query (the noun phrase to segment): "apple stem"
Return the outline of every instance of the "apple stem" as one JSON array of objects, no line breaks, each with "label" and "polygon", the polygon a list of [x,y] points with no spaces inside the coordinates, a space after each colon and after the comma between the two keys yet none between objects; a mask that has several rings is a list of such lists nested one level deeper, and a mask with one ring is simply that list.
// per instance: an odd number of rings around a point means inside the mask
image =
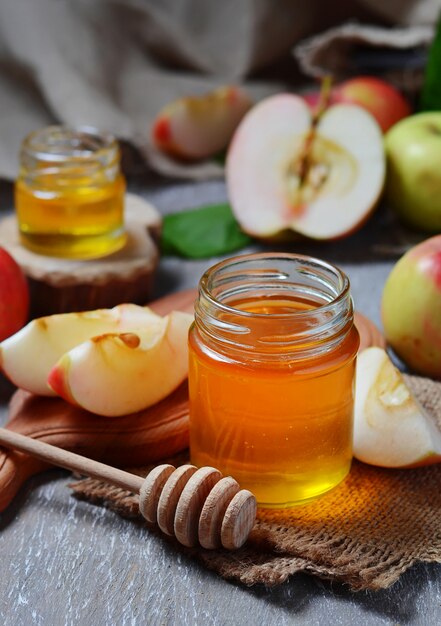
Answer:
[{"label": "apple stem", "polygon": [[322,79],[318,104],[313,114],[311,127],[304,140],[297,165],[297,173],[299,177],[299,189],[301,189],[305,182],[312,164],[310,159],[313,144],[315,139],[317,126],[324,112],[325,112],[329,105],[333,80],[332,75],[327,75]]},{"label": "apple stem", "polygon": [[314,129],[318,122],[325,111],[328,107],[330,103],[331,93],[333,81],[332,75],[327,75],[322,79],[318,103],[313,115],[313,121],[312,123]]}]

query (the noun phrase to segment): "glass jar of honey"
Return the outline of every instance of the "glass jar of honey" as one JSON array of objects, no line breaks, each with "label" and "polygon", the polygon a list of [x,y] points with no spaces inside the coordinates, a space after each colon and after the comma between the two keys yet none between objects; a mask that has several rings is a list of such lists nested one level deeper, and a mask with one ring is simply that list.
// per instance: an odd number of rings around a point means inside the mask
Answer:
[{"label": "glass jar of honey", "polygon": [[113,136],[88,127],[72,128],[61,126],[52,126],[31,133],[23,141],[20,154],[20,171],[15,187],[15,204],[21,240],[26,247],[40,254],[69,258],[84,259],[104,256],[117,250],[124,245],[126,238],[123,224],[125,181],[120,169],[120,153],[118,144]]},{"label": "glass jar of honey", "polygon": [[201,279],[194,323],[189,336],[190,358],[189,380],[190,400],[190,449],[192,463],[198,466],[213,465],[225,475],[232,475],[241,485],[254,493],[260,507],[289,507],[314,498],[334,487],[343,480],[351,468],[355,362],[360,338],[353,322],[353,309],[348,278],[339,269],[321,260],[293,254],[265,253],[238,257],[221,262],[207,271]]}]

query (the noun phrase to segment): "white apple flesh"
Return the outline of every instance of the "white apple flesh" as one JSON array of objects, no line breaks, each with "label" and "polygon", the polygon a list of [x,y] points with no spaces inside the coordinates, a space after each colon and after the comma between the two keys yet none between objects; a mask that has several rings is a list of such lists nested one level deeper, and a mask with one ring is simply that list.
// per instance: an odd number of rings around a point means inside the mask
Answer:
[{"label": "white apple flesh", "polygon": [[372,465],[391,468],[404,468],[441,462],[441,433],[431,415],[420,405],[407,386],[402,375],[392,363],[384,350],[376,347],[366,348],[358,357],[357,363],[354,426],[354,456],[359,460]]},{"label": "white apple flesh", "polygon": [[128,414],[149,407],[167,396],[184,381],[188,373],[188,353],[187,340],[189,327],[193,320],[193,316],[185,313],[175,312],[164,318],[159,318],[159,322],[136,332],[117,334],[106,334],[96,337],[77,346],[63,356],[49,374],[48,382],[55,392],[66,400],[96,414],[111,417]]},{"label": "white apple flesh", "polygon": [[92,311],[54,315],[36,319],[0,344],[0,366],[5,375],[18,387],[40,395],[55,395],[47,383],[49,372],[65,352],[97,335],[120,332],[135,332],[152,324],[156,324],[163,319],[145,307],[129,304],[123,304],[110,309],[104,309]]},{"label": "white apple flesh", "polygon": [[325,111],[318,123],[308,156],[307,174],[302,173],[301,163],[305,142],[313,122],[310,110],[302,98],[288,94],[281,94],[262,101],[245,116],[234,135],[228,154],[226,175],[229,195],[234,213],[244,231],[259,238],[271,237],[288,228],[314,239],[334,239],[347,235],[363,223],[376,205],[384,184],[385,162],[381,129],[373,117],[359,106],[347,104],[334,105]]}]

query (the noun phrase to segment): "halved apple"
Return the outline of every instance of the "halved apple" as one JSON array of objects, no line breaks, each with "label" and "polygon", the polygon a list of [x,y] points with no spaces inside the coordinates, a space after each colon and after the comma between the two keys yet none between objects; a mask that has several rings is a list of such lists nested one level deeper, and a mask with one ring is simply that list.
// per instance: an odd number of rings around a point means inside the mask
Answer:
[{"label": "halved apple", "polygon": [[162,318],[147,308],[131,304],[123,304],[110,309],[103,309],[85,312],[54,315],[35,319],[15,334],[0,344],[0,366],[6,376],[18,387],[40,395],[55,395],[47,383],[48,374],[64,353],[94,336],[106,333],[125,332],[135,332],[147,326],[161,322]]},{"label": "halved apple", "polygon": [[358,357],[356,383],[354,435],[354,455],[358,460],[374,465],[393,468],[413,467],[441,462],[441,432],[432,416],[422,407],[411,392],[402,375],[393,364],[384,350],[376,347],[366,348]]},{"label": "halved apple", "polygon": [[193,316],[185,313],[173,312],[155,324],[135,332],[115,334],[105,334],[95,337],[72,349],[62,357],[49,374],[48,383],[55,392],[66,400],[94,413],[110,417],[128,414],[151,406],[171,393],[186,378],[188,370],[188,356],[187,339],[189,326],[193,320]]},{"label": "halved apple", "polygon": [[351,233],[365,221],[377,203],[383,188],[385,173],[385,161],[381,129],[373,116],[359,106],[342,104],[332,106],[324,112],[315,126],[309,107],[302,98],[287,93],[267,98],[252,109],[243,119],[234,136],[228,153],[226,174],[229,195],[234,213],[243,230],[251,235],[263,238],[273,236],[288,228],[314,239],[335,239]]},{"label": "halved apple", "polygon": [[159,149],[174,156],[186,159],[200,159],[208,157],[218,152],[226,147],[241,119],[251,106],[251,100],[241,88],[233,86],[225,86],[201,96],[181,98],[169,104],[160,111],[152,127],[152,139]]}]

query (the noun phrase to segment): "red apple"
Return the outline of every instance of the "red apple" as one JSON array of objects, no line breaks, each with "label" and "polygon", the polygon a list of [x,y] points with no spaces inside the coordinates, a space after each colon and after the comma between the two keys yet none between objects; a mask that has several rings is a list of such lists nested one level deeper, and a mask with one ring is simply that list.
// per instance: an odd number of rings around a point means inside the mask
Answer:
[{"label": "red apple", "polygon": [[29,293],[27,281],[21,269],[7,251],[0,247],[0,341],[2,341],[20,329],[25,323],[27,319],[29,310]]},{"label": "red apple", "polygon": [[[366,76],[362,76],[344,82],[334,87],[331,92],[330,104],[345,103],[356,104],[364,108],[374,116],[384,133],[397,122],[412,112],[409,104],[400,92],[387,82],[377,78]],[[319,101],[319,92],[315,91],[304,95],[305,100],[311,108],[315,108]]]},{"label": "red apple", "polygon": [[400,358],[417,372],[441,379],[441,234],[429,239],[414,247],[402,257],[394,267],[385,284],[382,301],[382,316],[386,338]]},{"label": "red apple", "polygon": [[315,125],[309,108],[301,97],[289,94],[279,94],[260,102],[244,117],[231,142],[226,162],[226,175],[229,197],[236,218],[244,231],[259,238],[269,238],[289,229],[315,239],[335,239],[348,235],[363,224],[375,206],[383,187],[385,171],[385,160],[381,130],[374,118],[361,107],[354,105],[335,105],[326,110]]}]

